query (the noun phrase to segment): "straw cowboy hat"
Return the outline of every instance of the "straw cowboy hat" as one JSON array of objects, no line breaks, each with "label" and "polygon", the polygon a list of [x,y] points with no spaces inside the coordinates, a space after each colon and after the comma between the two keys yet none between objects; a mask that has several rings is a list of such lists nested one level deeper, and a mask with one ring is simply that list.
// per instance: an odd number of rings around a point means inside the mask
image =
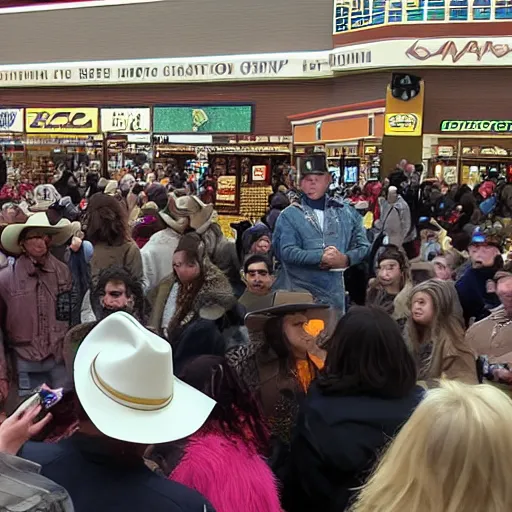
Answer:
[{"label": "straw cowboy hat", "polygon": [[123,312],[115,312],[99,323],[86,337],[79,348],[74,361],[74,379],[76,391],[81,404],[91,421],[106,436],[123,441],[144,444],[155,444],[175,441],[191,435],[204,424],[215,405],[215,401],[173,376],[172,350],[169,343],[146,329],[132,316]]},{"label": "straw cowboy hat", "polygon": [[328,305],[315,303],[312,295],[308,292],[300,292],[277,291],[267,296],[268,307],[249,313],[245,318],[245,324],[248,330],[259,331],[264,329],[267,322],[273,317],[296,313],[303,313],[310,320],[323,320],[326,329],[333,319],[333,314],[331,309]]},{"label": "straw cowboy hat", "polygon": [[39,212],[29,217],[25,223],[21,224],[12,224],[5,227],[1,234],[1,244],[5,251],[14,255],[19,255],[23,252],[19,242],[20,236],[24,230],[33,229],[44,230],[45,233],[52,237],[51,244],[55,246],[62,245],[73,236],[80,231],[80,222],[75,222],[71,223],[68,219],[62,219],[54,225],[51,224],[45,212]]}]

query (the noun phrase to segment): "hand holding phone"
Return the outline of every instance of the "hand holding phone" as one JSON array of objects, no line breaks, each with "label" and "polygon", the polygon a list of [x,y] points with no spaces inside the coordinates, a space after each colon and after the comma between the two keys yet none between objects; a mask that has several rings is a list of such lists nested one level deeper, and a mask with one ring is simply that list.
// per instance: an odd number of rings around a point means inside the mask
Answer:
[{"label": "hand holding phone", "polygon": [[50,422],[52,418],[51,414],[45,414],[41,420],[37,421],[37,416],[44,410],[42,405],[25,407],[21,412],[18,410],[0,425],[0,451],[9,454],[16,455],[24,443],[34,436],[40,433],[46,425]]}]

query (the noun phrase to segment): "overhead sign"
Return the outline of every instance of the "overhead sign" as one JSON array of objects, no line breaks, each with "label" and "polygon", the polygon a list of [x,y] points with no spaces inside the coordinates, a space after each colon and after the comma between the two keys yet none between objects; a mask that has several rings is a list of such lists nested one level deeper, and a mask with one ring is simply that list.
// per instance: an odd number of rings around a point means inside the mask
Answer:
[{"label": "overhead sign", "polygon": [[150,108],[105,108],[101,110],[101,132],[106,133],[112,132],[119,133],[130,133],[151,132]]},{"label": "overhead sign", "polygon": [[19,133],[24,131],[23,128],[24,126],[23,109],[0,109],[0,132],[15,132]]},{"label": "overhead sign", "polygon": [[441,122],[440,131],[443,132],[480,132],[503,133],[512,133],[512,120],[446,120]]},{"label": "overhead sign", "polygon": [[251,133],[252,129],[252,119],[253,109],[252,105],[227,105],[211,106],[198,105],[194,106],[183,106],[155,107],[153,111],[153,133],[223,133],[228,134],[247,133]]},{"label": "overhead sign", "polygon": [[422,136],[422,125],[424,98],[424,83],[421,82],[419,94],[411,99],[405,101],[394,97],[389,84],[386,93],[386,109],[384,129],[384,134],[394,136]]},{"label": "overhead sign", "polygon": [[131,84],[238,81],[327,78],[341,72],[375,69],[401,69],[419,67],[501,67],[512,66],[512,37],[488,37],[466,38],[396,39],[343,46],[334,50],[246,55],[236,55],[221,57],[204,57],[128,60],[69,63],[0,65],[0,87],[18,87]]},{"label": "overhead sign", "polygon": [[32,108],[26,110],[26,133],[64,133],[87,134],[98,133],[98,114],[99,112],[97,108]]}]

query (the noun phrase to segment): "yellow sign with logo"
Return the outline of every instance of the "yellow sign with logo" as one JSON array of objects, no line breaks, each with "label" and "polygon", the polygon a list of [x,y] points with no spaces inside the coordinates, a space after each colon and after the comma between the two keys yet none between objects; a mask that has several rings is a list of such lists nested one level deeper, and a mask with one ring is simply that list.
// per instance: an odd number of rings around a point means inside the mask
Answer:
[{"label": "yellow sign with logo", "polygon": [[26,109],[26,133],[47,133],[88,134],[94,134],[98,133],[99,127],[99,109],[95,108],[32,108]]},{"label": "yellow sign with logo", "polygon": [[423,109],[424,99],[424,84],[422,80],[419,94],[410,100],[406,101],[393,97],[390,86],[387,87],[386,100],[386,108],[384,134],[394,136],[422,136]]}]

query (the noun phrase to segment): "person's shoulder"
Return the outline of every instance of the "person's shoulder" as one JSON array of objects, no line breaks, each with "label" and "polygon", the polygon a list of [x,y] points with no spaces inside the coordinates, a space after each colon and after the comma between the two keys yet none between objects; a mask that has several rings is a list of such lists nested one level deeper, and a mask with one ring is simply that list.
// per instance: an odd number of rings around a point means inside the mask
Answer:
[{"label": "person's shoulder", "polygon": [[24,444],[18,455],[23,458],[36,463],[43,467],[56,461],[66,455],[68,451],[66,447],[66,443],[46,443],[30,441]]},{"label": "person's shoulder", "polygon": [[[164,505],[167,512],[214,512],[213,508],[203,496],[198,492],[177,482],[164,478],[154,473],[146,482],[145,487],[151,491],[148,495],[148,510],[164,510]],[[162,508],[157,504],[162,504]]]}]

